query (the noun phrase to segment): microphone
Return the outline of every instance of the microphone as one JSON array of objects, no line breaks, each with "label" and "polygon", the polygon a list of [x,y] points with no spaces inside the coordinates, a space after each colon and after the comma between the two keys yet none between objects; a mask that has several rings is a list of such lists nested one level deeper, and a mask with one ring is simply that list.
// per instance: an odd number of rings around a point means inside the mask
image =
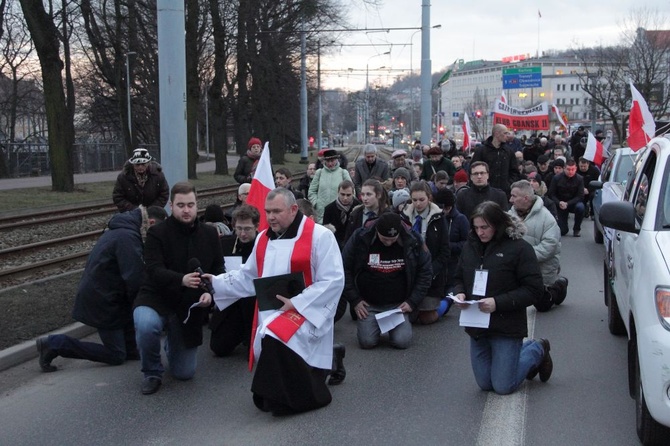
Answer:
[{"label": "microphone", "polygon": [[213,296],[215,292],[210,280],[202,277],[202,275],[204,272],[201,267],[200,261],[196,258],[191,258],[188,262],[188,270],[196,272],[201,275],[201,282],[200,287],[205,289],[209,294]]}]

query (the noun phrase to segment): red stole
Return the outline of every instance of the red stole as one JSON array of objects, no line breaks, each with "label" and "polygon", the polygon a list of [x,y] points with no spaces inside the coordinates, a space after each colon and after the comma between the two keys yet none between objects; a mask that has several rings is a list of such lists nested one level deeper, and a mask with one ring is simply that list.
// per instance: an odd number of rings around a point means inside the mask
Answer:
[{"label": "red stole", "polygon": [[[315,224],[312,219],[306,218],[301,236],[295,242],[290,261],[290,272],[302,272],[304,277],[305,285],[308,288],[313,282],[311,270],[311,253],[312,241]],[[274,334],[286,344],[304,322],[306,319],[295,310],[284,311],[267,326]],[[265,255],[269,239],[266,232],[260,238],[256,250],[256,259],[258,276],[262,278]],[[258,319],[258,305],[256,304],[252,328],[249,357],[249,369],[252,370],[254,361],[254,344]]]}]

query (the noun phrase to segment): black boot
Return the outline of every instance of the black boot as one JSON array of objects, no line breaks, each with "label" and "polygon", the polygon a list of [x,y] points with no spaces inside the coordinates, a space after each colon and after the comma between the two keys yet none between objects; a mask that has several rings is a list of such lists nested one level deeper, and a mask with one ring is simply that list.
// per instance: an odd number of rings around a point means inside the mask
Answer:
[{"label": "black boot", "polygon": [[333,347],[333,362],[332,369],[328,383],[330,385],[336,385],[341,384],[344,380],[346,376],[346,371],[343,362],[345,356],[346,350],[344,344],[336,343]]},{"label": "black boot", "polygon": [[43,372],[53,372],[57,370],[57,368],[51,364],[51,361],[59,355],[57,353],[49,348],[48,337],[43,337],[36,340],[36,347],[39,354],[39,365]]}]

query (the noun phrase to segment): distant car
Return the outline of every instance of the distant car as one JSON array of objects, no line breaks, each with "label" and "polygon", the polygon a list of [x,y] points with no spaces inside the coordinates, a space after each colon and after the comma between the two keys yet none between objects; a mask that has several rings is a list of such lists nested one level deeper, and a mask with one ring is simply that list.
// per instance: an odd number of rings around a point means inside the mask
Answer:
[{"label": "distant car", "polygon": [[636,154],[632,149],[626,147],[624,148],[616,149],[611,157],[606,160],[601,169],[601,174],[598,181],[593,181],[587,186],[594,191],[594,197],[592,202],[594,218],[594,239],[597,244],[604,244],[604,238],[611,242],[611,230],[602,227],[598,217],[602,204],[608,202],[621,200],[635,160]]},{"label": "distant car", "polygon": [[370,143],[373,144],[380,145],[384,145],[385,143],[385,141],[378,137],[373,137],[370,139]]}]

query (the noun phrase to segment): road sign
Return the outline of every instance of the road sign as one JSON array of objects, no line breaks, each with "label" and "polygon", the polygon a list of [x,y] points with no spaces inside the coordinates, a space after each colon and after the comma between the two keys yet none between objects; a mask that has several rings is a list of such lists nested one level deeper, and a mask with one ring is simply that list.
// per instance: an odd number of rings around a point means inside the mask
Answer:
[{"label": "road sign", "polygon": [[457,118],[458,118],[460,114],[458,113],[460,112],[452,112],[452,117]]},{"label": "road sign", "polygon": [[542,72],[541,67],[508,68],[503,68],[502,72],[503,78],[503,89],[512,89],[533,88],[542,87]]}]

